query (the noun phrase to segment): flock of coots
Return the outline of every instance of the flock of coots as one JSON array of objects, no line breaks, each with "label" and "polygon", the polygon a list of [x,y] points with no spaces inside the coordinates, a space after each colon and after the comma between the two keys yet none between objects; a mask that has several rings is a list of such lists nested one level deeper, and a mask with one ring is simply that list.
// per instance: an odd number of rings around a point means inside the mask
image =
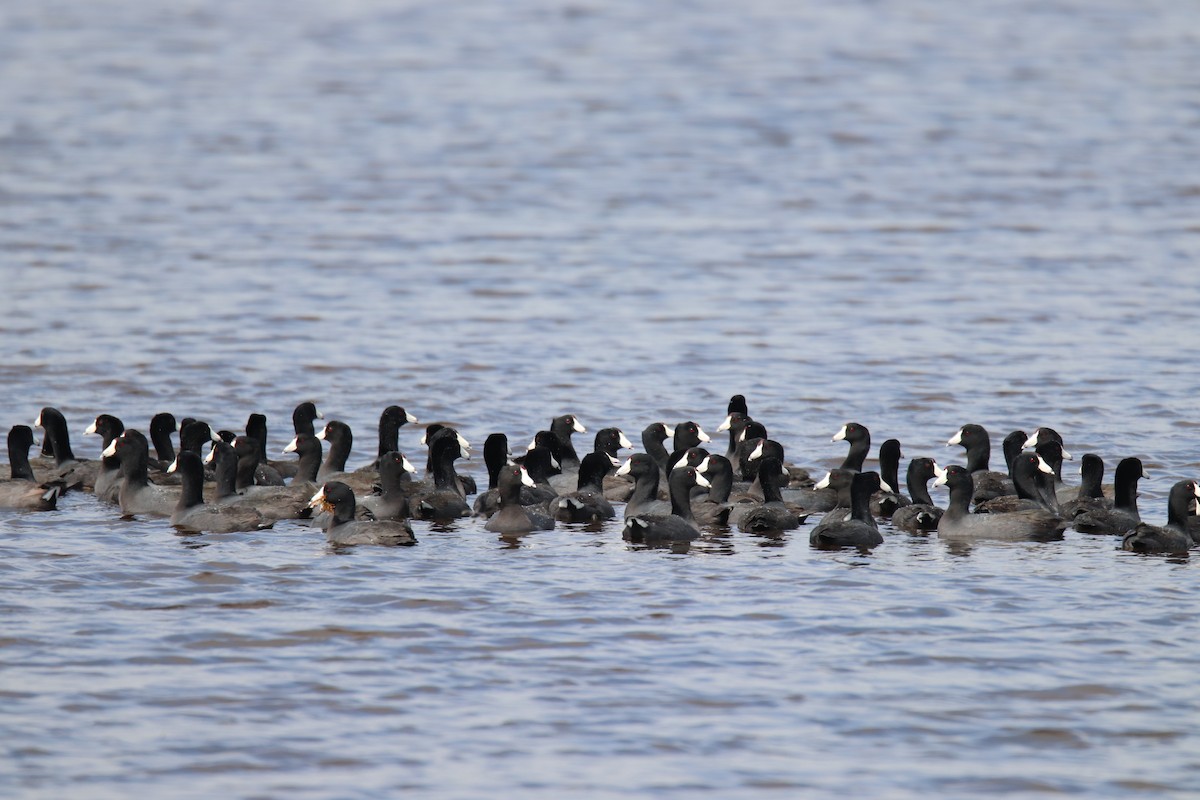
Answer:
[{"label": "flock of coots", "polygon": [[[1193,512],[1200,493],[1195,480],[1181,480],[1171,488],[1164,527],[1140,521],[1136,485],[1145,475],[1139,458],[1125,458],[1116,465],[1113,486],[1103,485],[1104,463],[1095,453],[1082,456],[1080,486],[1063,485],[1062,462],[1070,457],[1059,434],[1047,427],[1010,433],[1002,442],[1007,471],[990,470],[991,442],[983,426],[965,424],[946,443],[964,448],[966,465],[941,467],[930,457],[913,458],[906,469],[906,495],[899,487],[900,443],[890,438],[878,448],[879,472],[863,469],[871,447],[868,428],[849,422],[832,438],[850,445],[844,463],[817,481],[785,460],[785,450],[748,411],[744,396],[735,394],[717,431],[729,433],[724,455],[704,447],[712,441],[696,422],[650,424],[641,433],[642,450],[622,461],[618,451],[634,448],[620,428],[606,428],[595,433],[592,450],[580,458],[571,438],[587,431],[572,414],[558,416],[517,455],[503,433],[490,434],[482,445],[489,486],[479,492],[472,477],[456,472],[455,461],[470,457],[470,444],[453,426],[428,424],[419,442],[427,450],[421,470],[399,451],[399,429],[418,420],[398,406],[389,406],[380,417],[376,458],[358,469],[346,468],[354,441],[350,426],[336,420],[314,427],[321,415],[312,402],[302,402],[293,411],[294,437],[277,460],[268,458],[266,416],[251,413],[244,434],[212,429],[205,421],[155,414],[146,435],[103,413],[83,432],[103,439],[100,460],[76,459],[65,419],[56,408],[44,407],[34,423],[45,431],[41,453],[30,459],[35,440],[30,426],[14,425],[7,440],[12,479],[0,483],[0,508],[54,510],[60,493],[83,489],[127,516],[163,517],[182,531],[223,533],[268,528],[281,519],[309,520],[335,545],[416,543],[409,519],[450,520],[471,515],[486,518],[483,528],[508,536],[549,529],[560,523],[599,523],[616,517],[623,502],[623,537],[632,542],[676,546],[697,538],[703,528],[731,528],[766,535],[799,528],[815,514],[809,542],[819,548],[872,548],[884,542],[878,520],[889,520],[893,529],[959,540],[1043,540],[1061,538],[1068,526],[1087,534],[1119,536],[1126,551],[1185,554],[1200,537],[1200,522]],[[947,507],[936,506],[929,493],[929,483],[950,489]]]}]

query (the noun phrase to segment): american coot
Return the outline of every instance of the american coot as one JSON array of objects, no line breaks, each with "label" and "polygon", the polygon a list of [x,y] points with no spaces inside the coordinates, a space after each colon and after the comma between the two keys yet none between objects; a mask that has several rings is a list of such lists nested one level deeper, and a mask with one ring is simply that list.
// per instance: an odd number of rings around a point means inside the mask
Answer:
[{"label": "american coot", "polygon": [[969,540],[984,539],[1017,540],[1046,540],[1060,538],[1068,522],[1045,510],[1027,510],[1008,513],[971,514],[969,509],[974,491],[974,486],[971,474],[966,468],[953,464],[939,476],[934,485],[947,485],[950,492],[949,504],[938,525],[939,536],[949,539]]},{"label": "american coot", "polygon": [[742,441],[743,433],[748,425],[753,421],[749,415],[739,412],[731,412],[720,424],[717,428],[717,432],[729,431],[729,440],[725,457],[735,463],[738,444]]},{"label": "american coot", "polygon": [[395,405],[391,405],[384,409],[380,416],[378,432],[379,436],[379,445],[377,455],[377,461],[389,453],[399,451],[399,432],[401,427],[406,424],[418,424],[418,419],[402,407]]},{"label": "american coot", "polygon": [[322,486],[309,502],[309,508],[330,512],[325,528],[326,540],[335,545],[414,545],[417,541],[407,520],[355,520],[356,504],[354,494],[349,486],[339,481],[329,481]]},{"label": "american coot", "polygon": [[575,492],[557,497],[550,501],[549,508],[550,515],[555,519],[566,522],[591,522],[615,517],[614,508],[604,494],[603,485],[604,478],[620,463],[615,457],[606,452],[592,452],[583,457],[578,475],[578,486]]},{"label": "american coot", "polygon": [[941,508],[934,505],[927,488],[928,482],[936,477],[938,468],[934,460],[927,457],[917,457],[910,462],[906,475],[906,483],[912,503],[896,510],[891,519],[892,525],[898,529],[913,533],[921,533],[935,530],[943,512]]},{"label": "american coot", "polygon": [[559,494],[551,487],[550,479],[560,474],[559,464],[548,447],[538,446],[527,452],[522,462],[535,485],[533,488],[522,485],[522,505],[546,505]]},{"label": "american coot", "polygon": [[[101,464],[95,478],[93,492],[98,500],[111,504],[117,504],[121,478],[120,460],[117,456],[101,457]],[[102,450],[107,448],[110,443],[124,432],[125,426],[119,418],[108,414],[100,414],[84,432],[84,435],[100,435],[102,440]]]},{"label": "american coot", "polygon": [[[433,451],[435,442],[442,438],[452,438],[457,441],[463,453],[462,458],[470,460],[471,446],[467,439],[460,434],[456,428],[438,423],[432,423],[426,427],[418,443],[427,446],[427,457],[425,471],[426,476],[433,476]],[[464,497],[477,491],[474,479],[467,475],[457,475],[458,492]]]},{"label": "american coot", "polygon": [[104,456],[119,456],[122,478],[118,497],[122,515],[127,516],[142,514],[171,516],[179,498],[179,492],[170,488],[150,484],[148,477],[148,442],[143,434],[135,429],[128,429],[102,452]]},{"label": "american coot", "polygon": [[1142,523],[1124,536],[1121,549],[1142,553],[1186,553],[1194,543],[1187,529],[1187,518],[1192,504],[1200,495],[1200,489],[1196,481],[1188,479],[1177,482],[1171,489],[1168,500],[1168,520],[1165,526],[1155,526]]},{"label": "american coot", "polygon": [[559,441],[560,449],[556,456],[562,470],[574,472],[578,470],[580,461],[571,441],[571,434],[576,433],[585,433],[586,429],[573,414],[565,414],[552,419],[549,429]]},{"label": "american coot", "polygon": [[673,440],[673,456],[689,449],[711,441],[711,439],[695,421],[686,421],[675,426]]},{"label": "american coot", "polygon": [[59,484],[39,484],[34,478],[34,474],[29,461],[29,449],[35,444],[31,427],[24,425],[16,425],[10,429],[7,440],[11,479],[0,482],[0,508],[26,510],[46,511],[55,509],[60,488]]},{"label": "american coot", "polygon": [[[710,455],[704,475],[710,486],[707,494],[692,498],[691,504],[694,517],[699,525],[719,525],[736,524],[740,519],[740,512],[736,518],[731,518],[731,512],[735,510],[735,505],[730,503],[734,474],[732,465],[726,457],[719,455]],[[755,504],[743,503],[741,511],[747,511]]]},{"label": "american coot", "polygon": [[1082,456],[1080,463],[1081,482],[1075,497],[1062,503],[1061,512],[1065,518],[1071,519],[1086,511],[1112,508],[1112,502],[1105,495],[1103,486],[1104,464],[1103,460],[1098,454],[1087,453]]},{"label": "american coot", "polygon": [[786,480],[787,471],[777,457],[768,457],[761,460],[758,471],[758,479],[764,495],[764,502],[747,511],[738,522],[739,529],[745,532],[763,533],[768,532],[792,530],[799,527],[808,516],[808,512],[785,504],[780,493],[779,480]]},{"label": "american coot", "polygon": [[395,451],[380,456],[379,463],[380,494],[365,496],[359,504],[373,519],[405,519],[411,515],[406,488],[411,486],[410,475],[415,473],[416,469],[401,452]]},{"label": "american coot", "polygon": [[742,480],[752,480],[753,471],[758,466],[751,463],[754,458],[761,458],[764,454],[753,455],[763,443],[769,440],[769,435],[765,426],[758,422],[751,420],[740,431],[734,453],[729,459]]},{"label": "american coot", "polygon": [[325,481],[329,476],[345,472],[346,463],[353,446],[353,434],[349,425],[338,420],[330,420],[318,434],[317,438],[328,443],[329,448],[318,474],[318,481]]},{"label": "american coot", "polygon": [[159,412],[152,417],[149,424],[149,436],[151,443],[155,450],[155,458],[164,471],[175,460],[176,452],[171,438],[173,434],[179,431],[181,427],[174,416],[168,412]]},{"label": "american coot", "polygon": [[294,462],[273,462],[268,459],[267,450],[267,419],[265,415],[260,413],[251,413],[248,418],[245,429],[245,434],[256,442],[258,447],[258,458],[254,474],[254,485],[281,486],[285,484],[284,477],[294,477]]},{"label": "american coot", "polygon": [[625,519],[639,515],[653,515],[664,516],[671,513],[670,503],[658,499],[658,492],[660,476],[658,466],[652,457],[644,453],[634,453],[617,471],[617,475],[630,475],[636,483],[624,510]]},{"label": "american coot", "polygon": [[174,527],[191,531],[222,533],[257,530],[271,527],[274,522],[249,506],[225,506],[205,504],[203,496],[204,468],[199,456],[189,451],[183,451],[178,454],[175,462],[166,471],[180,473],[182,478],[180,496],[171,516],[171,523]]},{"label": "american coot", "polygon": [[528,474],[525,466],[513,464],[502,468],[498,477],[498,485],[500,508],[488,520],[483,527],[489,531],[505,534],[526,533],[535,530],[548,530],[554,527],[554,519],[549,516],[522,506],[520,502],[521,486],[532,487],[536,485]]},{"label": "american coot", "polygon": [[[975,487],[975,502],[983,502],[998,497],[1014,494],[1016,490],[1010,479],[1012,464],[1011,458],[1006,457],[1009,467],[1009,474],[993,471],[989,469],[990,455],[990,436],[983,426],[971,423],[964,425],[946,442],[946,446],[961,445],[966,452],[967,463],[965,468],[971,473]],[[1013,452],[1019,452],[1019,447]]]},{"label": "american coot", "polygon": [[455,459],[468,457],[468,452],[460,443],[460,437],[454,434],[435,437],[430,449],[433,487],[410,499],[410,504],[416,516],[425,519],[450,519],[470,515],[471,511],[465,500],[454,465]]},{"label": "american coot", "polygon": [[212,505],[242,505],[251,507],[270,520],[305,518],[309,516],[308,501],[317,488],[313,480],[320,457],[319,442],[311,434],[300,434],[292,441],[301,443],[297,452],[301,452],[301,470],[289,486],[277,487],[248,485],[240,491],[236,489],[236,475],[242,460],[233,446],[223,441],[215,442],[205,462],[213,464],[216,484]]},{"label": "american coot", "polygon": [[[826,510],[822,522],[831,521],[839,517],[846,518],[846,512],[853,509],[853,497],[852,490],[854,476],[859,473],[848,469],[838,468],[830,471],[817,483],[815,488],[819,490],[831,490],[835,492],[836,502],[831,509]],[[879,485],[875,492],[884,491],[893,491],[893,487],[883,482],[876,473],[876,480]],[[868,511],[871,505],[868,500]]]},{"label": "american coot", "polygon": [[636,543],[654,544],[687,542],[699,537],[699,531],[692,513],[689,496],[692,488],[696,486],[708,488],[709,484],[703,475],[704,463],[697,467],[689,466],[685,462],[673,470],[668,478],[669,492],[671,500],[671,513],[667,515],[656,515],[642,514],[626,517],[622,535],[625,540]]},{"label": "american coot", "polygon": [[315,436],[314,420],[325,418],[312,401],[305,401],[298,404],[293,411],[292,419],[295,434],[306,433]]},{"label": "american coot", "polygon": [[645,452],[650,455],[659,466],[665,476],[666,465],[670,454],[664,444],[667,439],[673,439],[675,432],[674,428],[662,422],[655,422],[645,428],[642,433],[642,441]]},{"label": "american coot", "polygon": [[476,516],[490,516],[499,508],[498,478],[501,468],[511,461],[511,453],[507,436],[502,433],[492,433],[487,436],[482,447],[484,464],[488,475],[488,489],[478,494],[473,505],[473,510]]},{"label": "american coot", "polygon": [[850,446],[846,456],[840,468],[861,472],[870,448],[870,433],[866,427],[858,423],[852,422],[845,424],[830,440],[834,442],[845,440],[849,442]]},{"label": "american coot", "polygon": [[49,446],[53,455],[54,466],[49,469],[40,469],[36,471],[36,478],[42,482],[61,482],[63,491],[77,488],[92,489],[101,464],[84,459],[77,459],[71,447],[68,428],[65,418],[59,410],[53,407],[43,407],[32,427],[42,427],[45,435],[45,444]]},{"label": "american coot", "polygon": [[976,504],[976,513],[991,513],[1000,514],[1026,510],[1044,510],[1061,517],[1054,490],[1053,477],[1053,470],[1047,461],[1035,452],[1021,452],[1014,459],[1012,471],[1012,481],[1016,491],[1016,495],[1006,495]]},{"label": "american coot", "polygon": [[1146,476],[1141,460],[1135,457],[1127,457],[1118,463],[1114,476],[1114,500],[1112,509],[1097,509],[1083,512],[1074,518],[1073,527],[1081,533],[1106,535],[1123,535],[1134,529],[1141,521],[1137,505],[1137,495],[1138,481]]},{"label": "american coot", "polygon": [[[619,428],[609,427],[597,431],[594,440],[592,452],[602,453],[618,459],[620,449],[632,449],[633,445]],[[560,474],[549,479],[550,486],[560,495],[570,494],[578,489],[579,481],[579,467],[572,469],[566,469]],[[614,477],[613,481],[602,487],[602,490],[612,490],[615,498],[621,500],[627,499],[630,487],[626,481]]]},{"label": "american coot", "polygon": [[852,475],[850,491],[851,497],[849,514],[827,515],[810,534],[810,545],[823,549],[836,549],[850,547],[869,549],[882,543],[883,539],[869,509],[871,495],[881,487],[880,478],[876,472],[857,472]]},{"label": "american coot", "polygon": [[1027,439],[1023,444],[1023,449],[1035,449],[1041,445],[1051,442],[1057,442],[1059,446],[1063,448],[1062,457],[1066,460],[1073,460],[1072,456],[1065,449],[1065,445],[1062,437],[1055,429],[1046,427],[1038,427]]},{"label": "american coot", "polygon": [[882,518],[890,518],[896,510],[909,504],[909,499],[899,493],[898,468],[902,454],[900,443],[897,439],[887,439],[879,448],[878,458],[880,467],[881,487],[872,497],[870,506],[872,515]]},{"label": "american coot", "polygon": [[296,435],[283,450],[282,454],[296,453],[299,459],[296,463],[293,484],[299,482],[316,482],[322,461],[323,451],[321,441],[313,434],[302,433]]}]

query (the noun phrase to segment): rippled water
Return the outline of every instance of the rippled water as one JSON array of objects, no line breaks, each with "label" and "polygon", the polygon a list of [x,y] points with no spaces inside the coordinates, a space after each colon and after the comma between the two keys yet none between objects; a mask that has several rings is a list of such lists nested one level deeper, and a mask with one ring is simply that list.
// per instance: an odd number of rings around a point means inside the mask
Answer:
[{"label": "rippled water", "polygon": [[[77,435],[101,411],[139,427],[160,409],[238,428],[252,410],[269,414],[272,451],[286,444],[290,408],[307,398],[358,432],[352,464],[368,460],[380,409],[399,402],[423,420],[450,419],[475,443],[497,430],[521,443],[556,414],[574,411],[591,430],[695,419],[712,431],[736,391],[800,465],[823,470],[845,453],[829,436],[851,418],[921,454],[962,461],[941,443],[969,420],[998,433],[1049,423],[1064,433],[1070,451],[1144,458],[1143,515],[1160,521],[1171,482],[1198,475],[1195,338],[1200,312],[1200,10],[1175,2],[724,3],[98,2],[47,1],[0,8],[0,262],[4,279],[2,394],[8,424],[29,423],[45,403],[65,411],[83,457],[99,449]],[[957,548],[892,532],[873,554],[813,552],[803,529],[781,541],[713,531],[686,554],[629,548],[614,524],[499,541],[471,519],[438,530],[417,522],[418,547],[331,552],[319,531],[287,522],[266,533],[180,538],[160,520],[124,521],[88,496],[69,495],[52,514],[0,513],[2,793],[30,797],[380,797],[411,790],[423,797],[836,796],[1189,796],[1200,790],[1195,581],[1190,560],[1134,557],[1101,538]],[[418,430],[404,429],[401,447],[417,452]]]}]

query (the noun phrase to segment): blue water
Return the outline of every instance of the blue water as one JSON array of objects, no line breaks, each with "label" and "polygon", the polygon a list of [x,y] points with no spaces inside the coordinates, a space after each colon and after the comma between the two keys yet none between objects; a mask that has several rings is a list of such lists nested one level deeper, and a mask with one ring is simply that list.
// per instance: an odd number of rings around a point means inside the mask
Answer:
[{"label": "blue water", "polygon": [[[966,421],[986,424],[996,443],[1009,429],[1053,425],[1072,452],[1143,458],[1142,515],[1162,522],[1170,484],[1199,474],[1193,337],[1200,321],[1200,178],[1200,11],[1186,2],[858,2],[515,3],[51,2],[0,8],[0,271],[4,286],[0,396],[9,424],[28,424],[47,403],[66,413],[79,456],[99,455],[84,427],[103,411],[141,428],[161,409],[238,430],[252,410],[268,414],[272,452],[288,443],[290,408],[306,398],[356,430],[352,466],[371,460],[379,410],[396,402],[424,421],[451,420],[475,445],[496,430],[521,445],[559,413],[575,412],[590,431],[617,424],[633,439],[649,422],[695,420],[712,433],[739,391],[796,464],[820,472],[845,454],[829,437],[850,419],[902,441],[905,455],[963,462],[944,442]],[[473,519],[438,529],[416,522],[417,548],[330,551],[319,531],[289,521],[263,533],[181,538],[160,519],[125,520],[89,496],[71,495],[49,514],[0,513],[0,790],[9,796],[452,797],[929,797],[1189,797],[1200,791],[1198,620],[1191,560],[1137,557],[1070,530],[1063,542],[953,547],[891,531],[871,555],[810,551],[805,528],[780,540],[711,530],[685,554],[629,547],[614,524],[500,541]],[[419,426],[402,430],[401,448],[419,454]]]}]

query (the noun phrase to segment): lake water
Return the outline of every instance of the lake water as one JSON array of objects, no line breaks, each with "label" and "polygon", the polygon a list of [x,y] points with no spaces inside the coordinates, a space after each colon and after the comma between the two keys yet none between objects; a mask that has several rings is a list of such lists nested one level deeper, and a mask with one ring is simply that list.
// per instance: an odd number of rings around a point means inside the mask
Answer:
[{"label": "lake water", "polygon": [[[1144,459],[1143,517],[1161,522],[1171,483],[1200,475],[1195,338],[1200,327],[1200,7],[1185,2],[676,2],[117,2],[44,1],[0,9],[0,272],[5,280],[0,394],[8,425],[31,422],[44,404],[65,411],[79,456],[99,454],[82,430],[101,411],[141,428],[161,409],[238,429],[252,410],[268,414],[273,452],[288,442],[290,408],[307,398],[357,431],[352,466],[370,459],[379,410],[396,402],[424,421],[452,420],[475,445],[497,430],[521,445],[556,414],[574,412],[591,431],[694,419],[712,433],[738,391],[796,463],[817,471],[839,463],[846,446],[828,440],[849,419],[902,442],[905,454],[963,463],[943,442],[967,421],[987,425],[996,443],[1011,428],[1057,427],[1071,452]],[[417,548],[330,550],[319,531],[290,522],[263,533],[181,538],[160,519],[126,521],[88,495],[71,494],[51,514],[0,513],[0,794],[23,797],[508,797],[1186,797],[1200,793],[1197,560],[1139,557],[1070,530],[1063,542],[956,547],[891,531],[871,555],[811,551],[805,528],[780,540],[711,531],[686,554],[626,546],[615,523],[590,531],[568,526],[504,543],[474,519],[435,529],[416,522]],[[419,428],[403,429],[401,448],[419,454]]]}]

